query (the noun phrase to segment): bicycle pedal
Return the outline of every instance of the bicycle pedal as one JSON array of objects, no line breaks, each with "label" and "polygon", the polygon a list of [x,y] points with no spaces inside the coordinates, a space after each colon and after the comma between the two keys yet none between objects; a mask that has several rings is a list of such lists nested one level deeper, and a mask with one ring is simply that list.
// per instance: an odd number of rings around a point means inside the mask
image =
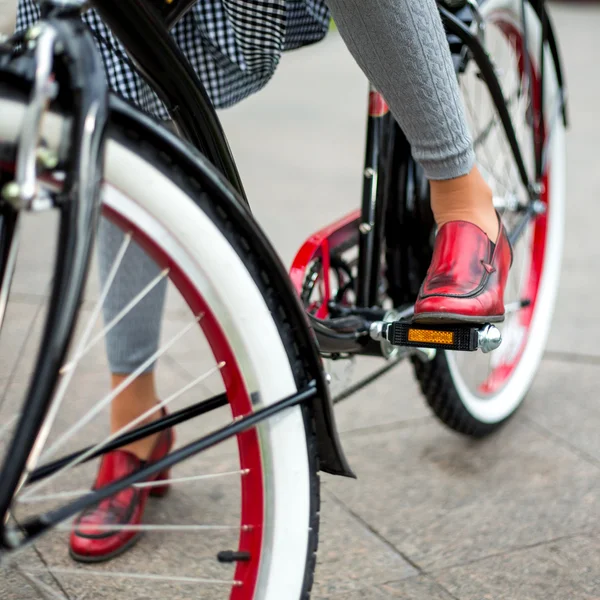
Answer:
[{"label": "bicycle pedal", "polygon": [[379,321],[371,325],[370,334],[372,338],[379,341],[384,340],[395,346],[449,350],[473,352],[480,349],[485,354],[498,348],[502,341],[501,333],[493,324],[481,324],[429,325],[416,324],[406,321],[385,322]]}]

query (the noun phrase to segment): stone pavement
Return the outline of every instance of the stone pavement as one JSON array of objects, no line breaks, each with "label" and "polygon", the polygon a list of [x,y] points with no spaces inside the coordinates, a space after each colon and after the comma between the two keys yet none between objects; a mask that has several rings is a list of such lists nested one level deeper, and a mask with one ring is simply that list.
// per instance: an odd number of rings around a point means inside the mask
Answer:
[{"label": "stone pavement", "polygon": [[[596,199],[600,194],[600,115],[600,82],[597,61],[600,51],[600,5],[568,2],[553,5],[569,82],[571,127],[568,139],[569,183],[566,244],[561,293],[546,356],[525,405],[511,422],[487,440],[475,442],[453,435],[431,415],[415,385],[409,365],[405,364],[337,408],[343,444],[359,481],[323,477],[322,529],[314,596],[319,599],[360,600],[599,600],[600,596],[600,409],[597,390],[600,383],[600,315],[595,294],[600,293],[596,272],[599,256],[595,223],[600,214]],[[253,209],[288,265],[303,239],[317,228],[358,206],[364,141],[365,81],[335,33],[323,45],[290,54],[266,91],[222,115]],[[199,560],[179,537],[174,544],[145,538],[136,549],[109,568],[128,571],[159,557],[181,571],[193,572]],[[21,279],[16,282],[12,321],[15,332],[23,332],[44,273],[38,258],[25,252]],[[204,523],[228,498],[220,487],[204,502],[201,494],[178,494],[159,507],[150,505],[149,520],[201,510]],[[190,598],[176,586],[140,591],[135,587],[95,581],[85,598]],[[171,354],[161,368],[165,387],[185,382],[195,350],[189,347]],[[86,364],[78,388],[78,402],[106,384],[100,357]],[[71,567],[60,532],[40,542],[37,558]],[[0,582],[0,599],[26,599],[39,597],[12,574]],[[43,230],[32,224],[27,234],[45,251]],[[176,330],[177,306],[170,305],[166,328]],[[205,459],[227,467],[229,455],[218,453]],[[57,577],[73,599],[82,597],[64,577]],[[93,470],[77,476],[77,485],[86,486]],[[9,384],[17,388],[26,378],[21,371]],[[0,364],[13,359],[9,350]]]}]

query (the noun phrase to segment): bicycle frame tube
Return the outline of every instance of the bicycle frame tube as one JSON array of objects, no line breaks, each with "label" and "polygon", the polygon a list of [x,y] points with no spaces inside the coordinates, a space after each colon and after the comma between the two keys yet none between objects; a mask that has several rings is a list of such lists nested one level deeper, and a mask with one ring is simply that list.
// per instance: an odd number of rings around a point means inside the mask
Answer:
[{"label": "bicycle frame tube", "polygon": [[377,302],[377,293],[380,276],[383,220],[385,209],[385,186],[379,183],[386,181],[385,162],[385,151],[388,145],[388,139],[386,135],[391,129],[388,125],[391,115],[387,104],[380,93],[370,86],[365,159],[363,178],[363,190],[361,214],[359,248],[357,287],[357,307],[367,307],[375,306]]}]

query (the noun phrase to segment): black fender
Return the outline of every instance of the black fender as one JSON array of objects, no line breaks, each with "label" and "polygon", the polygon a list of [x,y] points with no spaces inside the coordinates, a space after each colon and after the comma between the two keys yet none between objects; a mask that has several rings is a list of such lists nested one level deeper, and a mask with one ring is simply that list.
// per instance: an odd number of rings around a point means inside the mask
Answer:
[{"label": "black fender", "polygon": [[[553,24],[546,6],[545,0],[528,0],[543,25],[544,38],[550,51],[555,68],[558,83],[561,93],[561,109],[564,125],[568,128],[567,92],[567,88],[564,76],[561,57]],[[470,6],[464,2],[461,4],[460,8],[453,9],[445,2],[438,0],[438,4],[443,19],[448,19],[448,12],[467,26],[471,26],[473,15],[472,10]],[[457,47],[459,53],[462,46],[462,42],[456,35],[448,34],[448,40],[458,65],[460,58],[456,51]],[[481,5],[487,0],[477,0],[478,4]]]},{"label": "black fender", "polygon": [[109,122],[140,134],[157,148],[163,151],[185,172],[193,176],[236,224],[253,244],[253,250],[260,256],[266,271],[289,320],[309,377],[315,382],[318,393],[312,404],[313,416],[316,432],[320,470],[332,474],[356,478],[343,452],[334,416],[333,406],[315,337],[303,307],[293,287],[288,274],[277,253],[251,213],[248,206],[224,177],[198,150],[183,141],[160,124],[115,96],[111,96],[109,104],[110,111]]},{"label": "black fender", "polygon": [[544,0],[532,0],[531,4],[543,24],[545,36],[547,42],[554,62],[558,84],[561,91],[562,103],[562,114],[565,127],[569,125],[568,117],[567,96],[567,87],[564,75],[564,70],[562,66],[562,61],[553,24]]}]

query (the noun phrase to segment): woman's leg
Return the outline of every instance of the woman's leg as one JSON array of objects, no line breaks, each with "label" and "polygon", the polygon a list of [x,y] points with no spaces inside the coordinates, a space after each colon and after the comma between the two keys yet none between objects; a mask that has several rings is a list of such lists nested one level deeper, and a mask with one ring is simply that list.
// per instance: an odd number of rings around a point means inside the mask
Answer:
[{"label": "woman's leg", "polygon": [[[126,315],[106,336],[106,347],[111,376],[111,383],[113,390],[130,374],[147,361],[157,351],[166,289],[166,279],[157,284],[133,310]],[[105,323],[110,323],[129,302],[145,287],[159,275],[158,267],[137,244],[132,243],[125,254],[116,277],[112,283],[103,308]],[[157,404],[153,363],[113,400],[111,407],[111,432],[118,430]],[[101,284],[105,283],[124,238],[122,231],[103,218],[98,234],[99,263]],[[155,441],[155,435],[134,443],[124,448],[144,460],[149,456]],[[151,421],[160,418],[160,412],[156,412],[146,420]]]},{"label": "woman's leg", "polygon": [[492,193],[474,166],[474,154],[454,69],[444,30],[435,0],[327,0],[341,34],[352,54],[375,87],[382,93],[412,146],[414,158],[422,165],[431,184],[431,199],[434,216],[439,227],[450,221],[465,220],[480,226],[494,242],[498,234],[498,223],[492,202]]},{"label": "woman's leg", "polygon": [[386,100],[412,147],[414,157],[423,167],[430,182],[432,211],[438,227],[432,262],[415,304],[413,319],[426,322],[458,322],[481,323],[502,321],[504,317],[504,291],[512,258],[509,241],[494,208],[492,192],[474,165],[475,157],[450,51],[435,0],[328,0],[340,31],[356,60]]},{"label": "woman's leg", "polygon": [[[76,560],[87,562],[103,561],[117,555],[136,541],[141,533],[134,528],[140,525],[147,496],[151,493],[163,495],[168,488],[168,483],[157,487],[140,489],[128,488],[86,510],[76,518],[69,542],[71,556]],[[111,375],[111,385],[114,390],[132,373],[151,359],[158,349],[166,286],[164,278],[106,335],[106,347]],[[124,255],[103,306],[105,324],[109,323],[151,282],[159,275],[159,267],[135,244],[131,243]],[[145,461],[154,462],[167,455],[173,444],[173,432],[168,429],[157,434],[105,454],[102,458],[94,487],[103,487],[140,469]],[[157,398],[154,379],[154,364],[148,364],[144,371],[115,397],[111,405],[111,432],[117,431],[157,405]],[[124,239],[122,231],[103,218],[98,233],[98,245],[100,280],[102,287],[106,284]],[[119,529],[107,533],[105,527],[116,524],[134,527]],[[145,420],[150,422],[159,418],[162,414],[158,410]],[[154,475],[153,479],[168,480],[168,473]]]}]

